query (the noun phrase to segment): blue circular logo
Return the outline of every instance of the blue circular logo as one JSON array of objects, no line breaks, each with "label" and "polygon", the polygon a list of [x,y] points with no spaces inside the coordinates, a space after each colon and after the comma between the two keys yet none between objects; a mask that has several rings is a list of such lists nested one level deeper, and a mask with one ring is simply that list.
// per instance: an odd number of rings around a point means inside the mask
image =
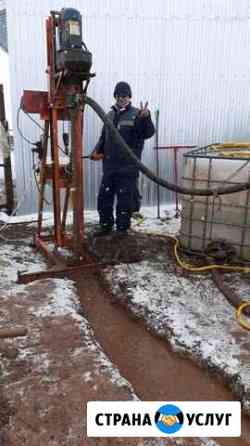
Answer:
[{"label": "blue circular logo", "polygon": [[158,429],[162,432],[167,434],[171,434],[175,433],[179,431],[183,425],[184,419],[183,413],[180,409],[180,408],[174,405],[168,404],[167,405],[161,406],[157,411],[155,415],[155,423]]}]

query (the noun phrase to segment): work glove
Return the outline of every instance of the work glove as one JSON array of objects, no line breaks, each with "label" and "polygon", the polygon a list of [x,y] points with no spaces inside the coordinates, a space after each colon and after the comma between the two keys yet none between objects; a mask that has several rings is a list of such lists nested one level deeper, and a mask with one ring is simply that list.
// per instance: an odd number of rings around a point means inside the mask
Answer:
[{"label": "work glove", "polygon": [[95,150],[93,150],[93,151],[90,155],[90,159],[94,161],[99,161],[103,159],[104,157],[103,153],[99,153]]}]

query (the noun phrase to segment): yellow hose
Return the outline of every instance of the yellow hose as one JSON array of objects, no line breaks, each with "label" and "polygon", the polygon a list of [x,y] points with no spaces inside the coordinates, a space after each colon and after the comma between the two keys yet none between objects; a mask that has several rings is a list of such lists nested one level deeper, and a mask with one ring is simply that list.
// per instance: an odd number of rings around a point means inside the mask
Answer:
[{"label": "yellow hose", "polygon": [[[229,143],[225,143],[217,145],[213,145],[213,149],[218,152],[220,152],[221,155],[225,156],[236,157],[249,158],[250,156],[250,150],[246,150],[250,148],[250,143],[248,142],[238,142],[232,143],[234,142]],[[237,150],[232,150],[232,149],[236,149]]]},{"label": "yellow hose", "polygon": [[136,223],[132,226],[139,226],[144,223],[145,219],[143,216],[139,216],[141,217],[135,217]]},{"label": "yellow hose", "polygon": [[241,317],[242,313],[242,312],[245,308],[250,307],[250,301],[243,301],[240,305],[236,311],[236,318],[238,322],[241,326],[249,331],[250,331],[250,324]]},{"label": "yellow hose", "polygon": [[220,154],[224,156],[237,157],[246,158],[250,158],[250,151],[220,151]]},{"label": "yellow hose", "polygon": [[178,248],[180,244],[179,240],[174,237],[169,237],[175,240],[175,242],[174,251],[176,259],[178,263],[182,268],[192,272],[200,272],[209,271],[213,269],[217,269],[227,271],[234,271],[243,272],[245,273],[250,272],[250,267],[234,266],[228,265],[212,264],[200,267],[196,267],[187,263],[180,259],[178,252]]},{"label": "yellow hose", "polygon": [[219,149],[223,148],[221,149],[230,148],[228,149],[233,148],[239,149],[244,148],[250,148],[250,141],[245,142],[241,141],[243,142],[227,142],[220,144],[214,144],[213,147],[216,150],[221,150]]},{"label": "yellow hose", "polygon": [[180,242],[177,238],[173,236],[168,234],[163,234],[158,232],[152,231],[154,232],[148,231],[143,231],[143,233],[150,235],[156,235],[165,238],[171,239],[175,241],[174,249],[174,253],[178,264],[184,269],[191,272],[200,272],[209,271],[213,269],[218,269],[226,271],[230,271],[241,272],[247,273],[250,272],[250,267],[236,266],[228,265],[212,264],[200,267],[197,267],[189,264],[180,258],[179,254],[178,253],[178,248],[180,244]]}]

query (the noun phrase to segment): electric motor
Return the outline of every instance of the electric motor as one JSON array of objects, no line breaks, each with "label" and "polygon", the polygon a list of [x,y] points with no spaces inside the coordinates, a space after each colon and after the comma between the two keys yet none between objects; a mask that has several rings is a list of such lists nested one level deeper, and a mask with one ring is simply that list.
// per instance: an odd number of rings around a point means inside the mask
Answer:
[{"label": "electric motor", "polygon": [[70,8],[65,8],[67,9],[62,9],[61,13],[59,31],[59,40],[60,50],[64,50],[72,48],[82,48],[82,20],[80,12],[74,9]]},{"label": "electric motor", "polygon": [[92,55],[88,50],[82,39],[82,16],[78,10],[71,8],[65,8],[61,10],[58,22],[56,49],[56,68],[59,72],[63,70],[69,73],[69,75],[76,77],[80,80],[85,80],[89,78],[90,71],[92,64]]}]

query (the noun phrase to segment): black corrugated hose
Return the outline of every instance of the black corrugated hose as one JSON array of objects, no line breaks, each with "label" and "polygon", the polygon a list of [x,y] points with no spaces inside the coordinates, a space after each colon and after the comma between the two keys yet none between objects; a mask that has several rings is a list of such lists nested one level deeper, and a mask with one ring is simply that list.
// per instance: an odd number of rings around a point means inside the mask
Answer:
[{"label": "black corrugated hose", "polygon": [[136,165],[140,171],[144,174],[150,179],[157,184],[169,190],[182,194],[194,196],[213,196],[229,194],[239,192],[250,189],[250,182],[240,184],[228,187],[221,187],[213,189],[189,189],[169,182],[157,176],[140,161],[121,136],[120,134],[99,104],[94,100],[86,95],[84,98],[84,102],[92,108],[97,114],[103,122],[109,129],[114,139]]}]

